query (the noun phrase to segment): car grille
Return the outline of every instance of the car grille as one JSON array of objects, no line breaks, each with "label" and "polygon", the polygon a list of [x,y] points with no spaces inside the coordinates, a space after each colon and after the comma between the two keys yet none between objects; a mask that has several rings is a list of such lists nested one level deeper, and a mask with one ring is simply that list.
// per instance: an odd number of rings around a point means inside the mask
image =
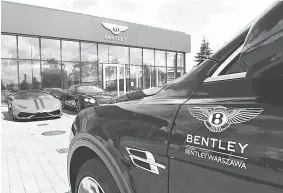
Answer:
[{"label": "car grille", "polygon": [[49,113],[49,114],[57,116],[58,115],[60,115],[60,110],[55,110],[57,111],[53,111]]},{"label": "car grille", "polygon": [[23,118],[27,118],[34,115],[35,114],[31,113],[20,112],[18,115],[18,117]]},{"label": "car grille", "polygon": [[21,118],[30,118],[28,117],[35,118],[41,118],[55,116],[59,116],[60,114],[60,110],[56,110],[56,111],[49,112],[37,113],[27,113],[23,112],[19,113],[18,117]]}]

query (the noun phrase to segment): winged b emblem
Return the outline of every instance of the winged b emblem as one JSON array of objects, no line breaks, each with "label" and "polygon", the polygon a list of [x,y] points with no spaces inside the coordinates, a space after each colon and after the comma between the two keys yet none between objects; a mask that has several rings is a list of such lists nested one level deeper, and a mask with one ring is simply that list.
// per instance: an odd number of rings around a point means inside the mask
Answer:
[{"label": "winged b emblem", "polygon": [[218,106],[220,107],[188,107],[189,111],[193,117],[199,120],[204,122],[205,126],[212,132],[221,132],[225,130],[232,124],[236,124],[243,123],[249,121],[259,115],[263,110],[262,108],[241,108],[229,109],[224,107]]},{"label": "winged b emblem", "polygon": [[102,24],[106,29],[110,30],[113,34],[117,35],[121,33],[122,32],[126,31],[128,28],[129,27],[115,24],[106,23],[102,22]]}]

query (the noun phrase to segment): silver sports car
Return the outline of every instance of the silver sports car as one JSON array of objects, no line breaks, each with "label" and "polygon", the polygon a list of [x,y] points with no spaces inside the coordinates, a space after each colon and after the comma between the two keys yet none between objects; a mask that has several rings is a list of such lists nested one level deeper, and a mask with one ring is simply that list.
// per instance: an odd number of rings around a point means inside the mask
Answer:
[{"label": "silver sports car", "polygon": [[61,101],[53,97],[53,96],[46,92],[42,91],[32,91],[28,90],[30,91],[21,91],[16,94],[13,96],[8,97],[8,108],[9,112],[14,120],[19,119],[35,119],[40,118],[57,117],[61,117],[62,115],[62,110]]}]

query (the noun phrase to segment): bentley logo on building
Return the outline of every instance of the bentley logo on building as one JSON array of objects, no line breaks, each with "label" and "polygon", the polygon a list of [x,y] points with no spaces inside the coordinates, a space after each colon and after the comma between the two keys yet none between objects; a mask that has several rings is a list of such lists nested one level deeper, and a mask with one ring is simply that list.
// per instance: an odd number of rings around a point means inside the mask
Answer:
[{"label": "bentley logo on building", "polygon": [[218,106],[220,107],[196,107],[188,108],[192,116],[197,119],[204,122],[205,126],[212,132],[221,132],[225,130],[232,124],[244,123],[254,118],[260,114],[263,110],[262,108],[241,108],[229,109],[224,107]]},{"label": "bentley logo on building", "polygon": [[118,36],[120,33],[125,31],[129,28],[126,26],[125,26],[114,24],[106,23],[102,22],[102,26],[111,31],[114,35],[115,36],[111,35],[105,35],[104,38],[106,40],[118,41],[122,42],[126,42],[127,38],[126,37]]},{"label": "bentley logo on building", "polygon": [[117,35],[121,33],[122,32],[126,31],[128,28],[129,27],[115,24],[106,23],[102,22],[102,24],[105,28],[109,30],[115,35]]}]

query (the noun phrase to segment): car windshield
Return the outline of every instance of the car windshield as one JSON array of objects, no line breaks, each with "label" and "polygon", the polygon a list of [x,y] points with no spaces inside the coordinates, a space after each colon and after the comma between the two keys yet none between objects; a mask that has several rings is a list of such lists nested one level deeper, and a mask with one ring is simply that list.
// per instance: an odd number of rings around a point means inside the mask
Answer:
[{"label": "car windshield", "polygon": [[100,93],[104,92],[104,90],[95,86],[81,86],[77,87],[77,92],[82,93]]},{"label": "car windshield", "polygon": [[50,99],[55,98],[51,95],[44,92],[34,91],[30,92],[32,91],[28,92],[22,92],[17,94],[16,99],[44,99],[48,98],[46,99]]}]

